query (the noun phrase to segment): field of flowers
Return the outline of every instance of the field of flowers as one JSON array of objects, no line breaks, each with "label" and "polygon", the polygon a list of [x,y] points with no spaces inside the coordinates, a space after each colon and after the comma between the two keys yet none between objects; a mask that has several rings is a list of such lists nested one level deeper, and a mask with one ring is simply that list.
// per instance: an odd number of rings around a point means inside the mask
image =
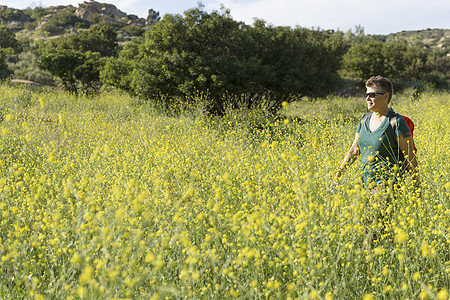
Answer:
[{"label": "field of flowers", "polygon": [[412,118],[416,125],[415,135],[422,183],[420,193],[412,189],[408,178],[386,210],[389,217],[380,222],[366,223],[365,218],[368,197],[358,178],[359,162],[349,168],[336,193],[330,190],[331,181],[353,138],[357,123],[365,108],[362,98],[333,98],[284,107],[289,117],[269,121],[255,112],[230,112],[222,119],[209,118],[186,111],[177,114],[165,113],[125,96],[106,93],[94,99],[73,97],[63,93],[43,90],[31,91],[14,87],[0,86],[0,299],[63,299],[226,299],[230,298],[253,299],[449,299],[450,283],[450,127],[449,94],[426,94],[413,98],[408,96],[394,97],[394,109]]}]

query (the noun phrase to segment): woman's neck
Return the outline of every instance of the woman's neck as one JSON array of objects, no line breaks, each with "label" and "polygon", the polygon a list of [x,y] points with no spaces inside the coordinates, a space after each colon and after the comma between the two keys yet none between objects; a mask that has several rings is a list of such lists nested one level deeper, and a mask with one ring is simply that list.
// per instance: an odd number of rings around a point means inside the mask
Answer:
[{"label": "woman's neck", "polygon": [[388,108],[390,107],[386,107],[381,109],[380,109],[376,111],[373,111],[376,115],[381,116],[382,116],[386,117],[390,109]]}]

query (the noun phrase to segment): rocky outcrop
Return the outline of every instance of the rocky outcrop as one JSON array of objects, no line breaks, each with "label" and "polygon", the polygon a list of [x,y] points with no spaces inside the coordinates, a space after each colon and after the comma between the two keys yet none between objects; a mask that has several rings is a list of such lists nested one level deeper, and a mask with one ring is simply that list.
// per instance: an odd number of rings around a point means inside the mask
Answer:
[{"label": "rocky outcrop", "polygon": [[103,17],[103,20],[114,23],[115,22],[120,22],[125,24],[132,25],[145,26],[145,24],[149,24],[148,19],[140,18],[135,15],[128,15],[117,8],[115,5],[93,1],[85,1],[76,9],[75,14],[78,17],[87,20],[94,16],[99,15]]},{"label": "rocky outcrop", "polygon": [[83,19],[88,19],[94,15],[100,15],[111,18],[116,19],[128,18],[127,14],[119,10],[116,6],[111,4],[101,3],[94,1],[85,1],[84,3],[80,4],[78,8],[75,12],[76,16]]},{"label": "rocky outcrop", "polygon": [[159,12],[155,11],[152,9],[151,8],[148,12],[148,16],[146,22],[144,22],[148,25],[155,25],[160,19]]},{"label": "rocky outcrop", "polygon": [[47,14],[36,20],[31,19],[31,17],[22,11],[17,9],[13,9],[3,5],[0,5],[0,23],[3,23],[15,31],[18,31],[24,29],[24,24],[29,22],[36,21],[37,23],[35,29],[40,30],[46,23],[51,22],[55,14],[69,7],[75,10],[75,15],[84,20],[98,22],[98,20],[93,17],[100,16],[102,20],[111,23],[121,23],[127,25],[134,25],[143,27],[156,24],[160,19],[159,12],[149,9],[147,18],[140,18],[137,16],[132,14],[128,15],[120,10],[114,5],[90,0],[82,3],[75,9],[72,5],[67,6],[63,5],[51,6],[46,9]]},{"label": "rocky outcrop", "polygon": [[31,18],[21,10],[12,8],[10,8],[4,5],[0,5],[0,20],[4,22],[9,22],[13,21],[20,22],[28,22],[32,19]]},{"label": "rocky outcrop", "polygon": [[8,8],[8,7],[4,5],[0,5],[0,24],[4,24],[8,26],[8,28],[14,32],[16,32],[23,29],[24,28],[24,24],[30,22],[31,20],[30,16],[26,14],[22,11],[17,9],[12,8]]}]

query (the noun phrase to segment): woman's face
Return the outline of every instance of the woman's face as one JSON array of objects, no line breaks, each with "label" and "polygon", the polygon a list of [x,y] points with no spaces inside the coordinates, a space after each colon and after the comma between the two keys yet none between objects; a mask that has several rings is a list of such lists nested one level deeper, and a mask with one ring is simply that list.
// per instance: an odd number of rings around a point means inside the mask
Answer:
[{"label": "woman's face", "polygon": [[367,87],[366,90],[366,94],[373,93],[375,94],[371,95],[366,95],[366,101],[367,107],[370,111],[379,112],[380,112],[387,109],[388,105],[389,93],[378,89],[377,87]]}]

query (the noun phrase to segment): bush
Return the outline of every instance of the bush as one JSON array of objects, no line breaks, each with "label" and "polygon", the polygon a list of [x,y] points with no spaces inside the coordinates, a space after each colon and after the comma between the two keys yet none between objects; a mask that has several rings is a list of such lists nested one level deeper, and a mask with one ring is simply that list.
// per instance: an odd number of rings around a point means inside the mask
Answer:
[{"label": "bush", "polygon": [[89,94],[97,92],[100,88],[99,73],[100,68],[104,63],[103,59],[100,57],[99,53],[93,52],[86,52],[84,53],[79,51],[62,49],[52,49],[42,55],[40,61],[40,67],[48,71],[53,75],[60,78],[66,90],[72,93],[77,94],[81,92]]},{"label": "bush", "polygon": [[121,29],[124,33],[127,33],[132,36],[142,36],[146,30],[141,27],[142,26],[134,25],[128,25],[130,26],[126,26]]},{"label": "bush", "polygon": [[[142,39],[127,45],[116,61],[108,63],[102,75],[103,82],[126,90],[144,99],[161,99],[160,95],[168,96],[167,101],[181,98],[188,102],[192,94],[199,91],[208,95],[211,100],[209,110],[214,113],[223,113],[225,103],[237,107],[242,105],[246,107],[264,107],[275,113],[281,106],[281,102],[303,95],[322,95],[332,90],[338,78],[337,72],[345,46],[342,36],[330,36],[323,32],[297,28],[267,26],[264,21],[257,21],[253,27],[241,29],[240,24],[232,19],[228,11],[222,13],[214,12],[209,14],[198,8],[186,11],[184,16],[178,15],[168,15],[149,29]],[[128,79],[119,78],[124,76]]]},{"label": "bush", "polygon": [[0,50],[0,79],[3,79],[9,76],[11,73],[6,63],[6,57]]},{"label": "bush", "polygon": [[449,89],[449,84],[447,80],[442,76],[435,74],[429,74],[425,79],[422,84],[423,89],[426,90],[445,90]]},{"label": "bush", "polygon": [[86,22],[86,21],[80,18],[75,15],[75,9],[73,6],[69,5],[68,7],[64,9],[59,11],[53,15],[51,20],[57,25],[60,26],[69,26],[67,25],[73,26],[77,23]]},{"label": "bush", "polygon": [[39,58],[34,53],[30,52],[25,52],[18,55],[18,60],[16,63],[10,64],[10,68],[14,75],[14,78],[28,80],[44,84],[50,85],[54,83],[51,73],[43,70],[39,68]]},{"label": "bush", "polygon": [[4,25],[0,25],[0,48],[11,48],[17,50],[20,46],[18,41],[15,36],[15,35],[8,27]]},{"label": "bush", "polygon": [[42,25],[40,29],[42,33],[43,32],[46,33],[51,36],[53,35],[57,35],[63,33],[63,29],[59,27],[55,24],[50,22],[47,22]]},{"label": "bush", "polygon": [[34,22],[30,22],[25,24],[24,27],[26,30],[30,31],[34,31],[37,27],[37,23],[35,20]]}]

